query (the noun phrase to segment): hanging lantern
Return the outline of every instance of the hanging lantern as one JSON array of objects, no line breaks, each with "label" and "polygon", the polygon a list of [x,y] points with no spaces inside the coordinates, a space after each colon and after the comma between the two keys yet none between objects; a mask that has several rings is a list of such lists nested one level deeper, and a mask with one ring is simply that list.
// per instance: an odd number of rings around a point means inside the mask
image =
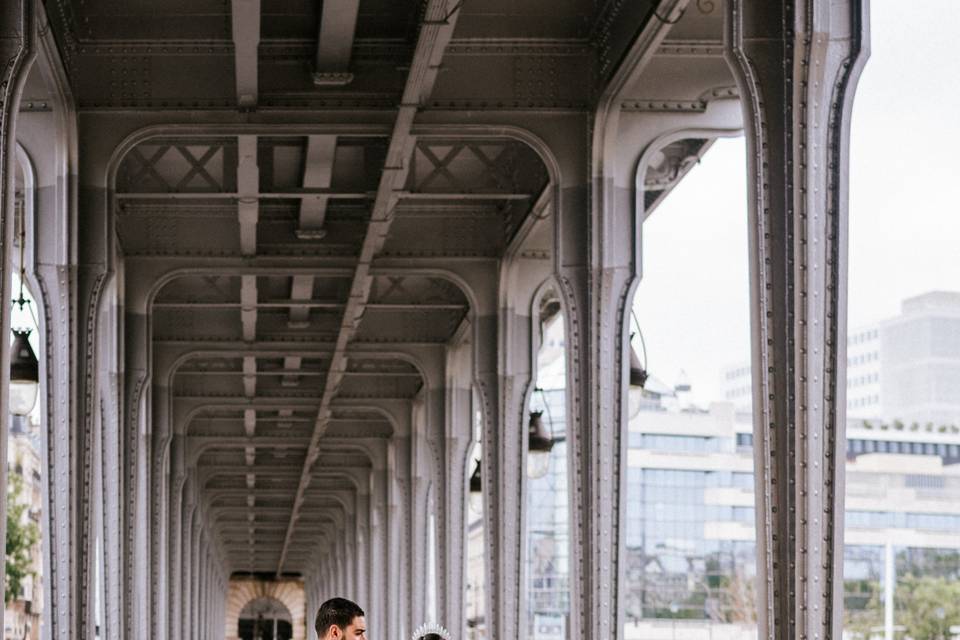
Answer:
[{"label": "hanging lantern", "polygon": [[531,411],[529,416],[528,429],[528,450],[527,473],[529,478],[543,478],[549,470],[550,454],[554,445],[554,441],[542,418],[543,411]]},{"label": "hanging lantern", "polygon": [[470,493],[482,493],[481,461],[477,458],[475,468],[469,480],[469,489]]},{"label": "hanging lantern", "polygon": [[[630,333],[630,339],[628,403],[629,416],[631,420],[636,416],[642,406],[643,398],[648,396],[645,386],[649,376],[647,368],[648,363],[645,342],[635,313],[631,309],[631,318],[636,325],[636,333]],[[633,337],[638,336],[643,353],[643,360],[642,364],[636,349],[633,344]]]},{"label": "hanging lantern", "polygon": [[14,340],[11,347],[9,396],[10,410],[14,415],[25,416],[31,412],[36,402],[39,385],[39,364],[36,356],[29,342],[30,330],[19,331],[14,329]]},{"label": "hanging lantern", "polygon": [[[39,384],[39,362],[29,342],[30,329],[19,330],[13,329],[14,339],[10,349],[10,358],[9,403],[11,413],[18,416],[26,416],[32,411],[37,399]],[[19,227],[19,297],[12,302],[22,310],[29,302],[24,296],[25,270],[25,223],[23,207],[18,207],[15,222]]]},{"label": "hanging lantern", "polygon": [[[636,333],[630,333],[631,342],[630,347],[630,387],[643,390],[649,376],[647,368],[648,363],[645,342],[640,327],[639,321],[634,311],[631,309],[631,318],[636,326]],[[634,335],[638,336],[643,353],[643,360],[642,364],[639,356],[633,345],[633,339]]]},{"label": "hanging lantern", "polygon": [[639,356],[637,354],[635,349],[631,345],[630,352],[630,386],[644,389],[648,376],[646,369],[641,364]]},{"label": "hanging lantern", "polygon": [[481,460],[477,459],[475,468],[469,479],[469,506],[471,511],[477,514],[482,513],[483,504],[482,491]]}]

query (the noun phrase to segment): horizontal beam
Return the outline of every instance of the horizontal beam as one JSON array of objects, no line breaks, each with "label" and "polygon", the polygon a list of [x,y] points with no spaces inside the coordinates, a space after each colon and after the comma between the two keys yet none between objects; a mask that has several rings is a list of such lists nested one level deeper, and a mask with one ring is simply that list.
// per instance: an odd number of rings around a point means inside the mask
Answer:
[{"label": "horizontal beam", "polygon": [[485,201],[490,200],[528,200],[535,197],[531,194],[511,193],[465,192],[422,192],[400,191],[394,193],[400,199],[435,200],[444,199],[469,200]]},{"label": "horizontal beam", "polygon": [[[246,508],[217,506],[211,509],[212,522],[231,523],[250,522],[246,516]],[[292,509],[285,507],[278,507],[256,506],[254,516],[276,516],[284,518],[284,525]],[[318,518],[325,518],[333,506],[317,508],[301,508],[301,513],[307,515],[305,519]],[[255,525],[258,521],[263,524],[263,520],[254,520]],[[223,516],[240,516],[235,518],[225,517]]]},{"label": "horizontal beam", "polygon": [[[257,416],[257,424],[282,423],[313,423],[316,418],[274,417],[265,417]],[[361,424],[365,423],[376,424],[382,424],[388,421],[384,418],[340,418],[330,417],[329,422],[334,424],[338,423]],[[212,423],[227,423],[237,425],[243,424],[243,416],[236,417],[195,417],[194,420],[201,420]]]},{"label": "horizontal beam", "polygon": [[299,189],[275,192],[261,192],[252,196],[232,191],[219,191],[187,192],[177,191],[155,192],[117,192],[116,196],[121,199],[128,200],[165,199],[236,199],[243,197],[251,197],[259,199],[295,199],[322,196],[332,199],[373,200],[376,194],[372,192],[342,192],[331,189],[314,188],[312,189]]},{"label": "horizontal beam", "polygon": [[[257,423],[313,423],[313,418],[276,417],[271,417],[257,416]],[[193,419],[201,419],[206,422],[215,423],[243,424],[243,416],[231,417],[218,416],[216,417],[205,417],[197,416]]]},{"label": "horizontal beam", "polygon": [[[280,499],[287,498],[292,498],[289,491],[281,489],[271,488],[255,488],[210,488],[206,490],[210,500],[216,500],[226,498],[246,498],[250,496],[257,498],[271,497]],[[228,505],[211,505],[215,507],[223,507],[230,508]],[[235,508],[246,510],[246,506],[238,506]],[[255,505],[249,508],[256,508]]]},{"label": "horizontal beam", "polygon": [[190,402],[200,404],[207,404],[211,407],[227,409],[231,408],[246,409],[264,409],[262,410],[289,408],[314,408],[318,406],[316,399],[299,395],[257,396],[213,394],[206,395],[195,393],[174,394],[174,399],[185,402]]},{"label": "horizontal beam", "polygon": [[[326,371],[295,369],[297,370],[258,370],[254,373],[248,374],[257,377],[275,377],[290,376],[294,375],[300,377],[319,377],[327,375]],[[176,375],[205,376],[240,376],[249,375],[242,371],[236,370],[181,370],[176,371]]]},{"label": "horizontal beam", "polygon": [[[295,476],[299,477],[300,470],[289,466],[267,465],[257,465],[253,467],[236,465],[209,465],[205,464],[200,472],[205,486],[212,478],[219,477],[241,476],[252,475],[268,478]],[[362,469],[371,469],[370,464],[331,464],[331,458],[336,459],[336,454],[343,453],[338,451],[330,451],[322,468],[313,470],[315,477],[321,478],[332,474],[323,472],[333,469],[338,470],[333,474],[337,477],[343,476],[343,470]],[[216,491],[215,487],[208,490]]]},{"label": "horizontal beam", "polygon": [[195,450],[199,448],[244,448],[248,447],[279,448],[294,448],[301,449],[306,447],[309,443],[309,438],[300,438],[257,436],[250,438],[235,436],[189,436],[190,450]]},{"label": "horizontal beam", "polygon": [[[260,377],[281,377],[286,376],[309,377],[323,377],[329,373],[324,371],[296,369],[294,370],[275,370],[267,371],[259,370],[252,375]],[[381,371],[359,372],[346,371],[342,374],[347,377],[397,377],[422,378],[421,374],[416,372],[401,372]],[[196,370],[179,370],[176,375],[221,376],[243,376],[248,375],[241,371],[222,371],[212,370],[208,371]]]},{"label": "horizontal beam", "polygon": [[[528,200],[533,198],[533,194],[506,193],[424,192],[394,191],[393,195],[400,199],[437,200],[496,201],[507,200]],[[375,200],[376,192],[340,192],[330,189],[313,188],[282,191],[283,192],[260,192],[256,197],[260,199],[296,199],[323,196],[330,199]],[[184,199],[237,199],[248,196],[235,192],[185,192],[170,191],[166,192],[119,192],[115,194],[117,198],[127,200]]]},{"label": "horizontal beam", "polygon": [[252,528],[259,531],[277,531],[285,534],[286,522],[280,521],[266,524],[262,523],[258,524],[254,524],[247,521],[220,521],[223,523],[217,528],[223,533],[237,531],[248,531]]},{"label": "horizontal beam", "polygon": [[[435,340],[411,339],[398,337],[388,340],[356,340],[352,342],[351,346],[391,351],[391,345],[404,348],[416,346],[433,347],[443,346],[448,343],[448,339],[439,338]],[[198,349],[213,345],[220,346],[231,343],[233,341],[211,341],[209,337],[167,336],[161,335],[153,340],[153,345],[196,345]],[[278,331],[265,332],[258,337],[257,344],[269,343],[273,345],[285,343],[290,345],[293,351],[297,351],[300,343],[296,341],[305,334],[294,330],[286,331],[276,330]],[[375,351],[360,351],[365,356],[370,356]],[[296,340],[283,340],[289,336],[295,336]],[[252,342],[250,344],[251,349],[255,350]]]},{"label": "horizontal beam", "polygon": [[186,400],[192,399],[204,404],[203,408],[218,409],[244,409],[271,410],[287,408],[294,409],[316,409],[318,405],[316,398],[305,398],[297,396],[256,396],[252,397],[240,396],[201,396],[179,395],[177,399]]},{"label": "horizontal beam", "polygon": [[[467,309],[468,305],[456,303],[371,303],[366,305],[367,309],[396,312],[447,311],[461,311]],[[314,300],[272,300],[270,301],[259,301],[251,305],[251,308],[272,309],[286,309],[292,307],[307,307],[315,309],[342,309],[346,307],[345,303]],[[170,301],[166,302],[154,302],[153,309],[182,309],[186,308],[201,309],[230,309],[244,307],[240,301],[216,302],[187,301]]]}]

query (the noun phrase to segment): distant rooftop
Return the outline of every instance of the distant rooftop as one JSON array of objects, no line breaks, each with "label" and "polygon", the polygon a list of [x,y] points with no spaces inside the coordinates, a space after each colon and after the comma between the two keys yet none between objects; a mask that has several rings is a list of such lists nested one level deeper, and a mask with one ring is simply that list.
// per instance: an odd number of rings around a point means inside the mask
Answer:
[{"label": "distant rooftop", "polygon": [[933,310],[939,310],[955,312],[960,312],[960,292],[954,291],[932,291],[912,297],[906,299],[902,301],[901,310],[903,314],[927,312]]}]

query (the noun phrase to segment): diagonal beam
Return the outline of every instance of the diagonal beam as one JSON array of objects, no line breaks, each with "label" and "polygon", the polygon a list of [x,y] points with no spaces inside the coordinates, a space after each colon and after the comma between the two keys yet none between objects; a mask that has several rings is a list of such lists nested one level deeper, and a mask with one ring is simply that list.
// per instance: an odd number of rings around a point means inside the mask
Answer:
[{"label": "diagonal beam", "polygon": [[251,108],[256,106],[258,99],[258,49],[260,38],[260,25],[261,17],[260,0],[231,0],[232,36],[234,42],[236,87],[238,105],[243,108]]},{"label": "diagonal beam", "polygon": [[221,191],[223,186],[207,170],[206,166],[215,155],[222,150],[222,146],[218,145],[211,145],[199,158],[194,156],[188,148],[182,145],[175,145],[175,148],[178,152],[190,165],[189,170],[180,178],[174,189],[178,191],[187,189],[195,177],[200,177],[204,182],[206,187],[212,188],[216,191]]},{"label": "diagonal beam", "polygon": [[310,483],[312,467],[319,455],[319,442],[325,432],[330,415],[330,404],[340,385],[347,366],[347,347],[355,332],[369,297],[372,279],[370,273],[372,260],[387,238],[393,218],[393,210],[398,200],[397,191],[401,189],[407,178],[415,141],[411,131],[417,110],[429,97],[433,90],[446,46],[452,36],[459,13],[460,4],[450,0],[430,0],[425,11],[413,57],[387,151],[385,164],[378,187],[369,222],[360,252],[330,367],[300,480],[285,540],[276,572],[282,574],[306,489]]},{"label": "diagonal beam", "polygon": [[352,82],[353,76],[349,70],[359,6],[359,0],[324,0],[323,4],[318,33],[318,42],[315,63],[314,83],[319,86],[343,85]]}]

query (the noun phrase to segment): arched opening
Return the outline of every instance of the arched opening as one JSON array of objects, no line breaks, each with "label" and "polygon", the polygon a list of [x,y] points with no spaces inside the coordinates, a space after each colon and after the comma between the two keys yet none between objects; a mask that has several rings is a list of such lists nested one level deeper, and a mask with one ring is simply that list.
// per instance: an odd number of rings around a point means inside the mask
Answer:
[{"label": "arched opening", "polygon": [[[12,109],[2,118],[8,147],[6,177],[12,177],[13,196],[3,203],[14,205],[3,220],[12,222],[12,243],[4,247],[7,305],[14,299],[9,329],[31,332],[25,341],[32,351],[35,384],[24,385],[18,375],[11,375],[7,425],[7,562],[6,604],[4,616],[5,637],[46,638],[63,618],[65,592],[78,586],[71,580],[55,580],[54,576],[66,576],[67,566],[89,566],[95,550],[97,516],[92,508],[83,524],[89,525],[80,542],[54,531],[79,531],[70,524],[78,503],[68,485],[76,476],[73,435],[79,430],[79,414],[73,412],[74,381],[81,375],[68,344],[72,337],[66,318],[80,316],[72,306],[78,280],[68,276],[76,252],[75,201],[75,103],[50,29],[40,27],[42,7],[37,6],[26,24],[36,28],[26,64],[19,69],[26,77],[10,77],[7,89],[23,82],[18,110],[15,91],[9,96]],[[95,595],[92,569],[83,588]],[[16,353],[22,353],[21,346],[8,334]]]},{"label": "arched opening", "polygon": [[237,633],[240,640],[291,640],[293,636],[292,617],[290,612],[283,603],[274,598],[266,597],[259,597],[247,603],[240,612]]},{"label": "arched opening", "polygon": [[642,369],[643,376],[631,371],[631,398],[626,448],[625,553],[625,638],[720,637],[745,640],[756,636],[756,549],[748,257],[748,228],[743,139],[703,139],[676,139],[654,155],[643,179],[642,279],[637,288],[630,325],[632,369]]},{"label": "arched opening", "polygon": [[307,623],[303,582],[299,580],[261,580],[254,577],[235,577],[229,581],[226,609],[225,627],[227,632],[227,640],[305,640],[307,632]]},{"label": "arched opening", "polygon": [[532,639],[560,639],[569,637],[570,591],[571,576],[570,557],[570,527],[569,484],[566,438],[566,358],[565,323],[558,295],[551,288],[540,297],[536,313],[538,336],[535,362],[535,386],[529,402],[526,471],[525,523],[526,637]]},{"label": "arched opening", "polygon": [[22,149],[18,149],[15,177],[14,212],[14,247],[9,254],[13,304],[11,319],[11,344],[10,413],[8,420],[6,499],[6,571],[4,624],[15,637],[38,638],[43,623],[44,599],[43,525],[46,508],[44,484],[47,475],[43,448],[46,420],[44,414],[45,403],[40,400],[46,386],[40,377],[43,342],[37,302],[32,292],[35,216],[35,177],[30,160]]}]

